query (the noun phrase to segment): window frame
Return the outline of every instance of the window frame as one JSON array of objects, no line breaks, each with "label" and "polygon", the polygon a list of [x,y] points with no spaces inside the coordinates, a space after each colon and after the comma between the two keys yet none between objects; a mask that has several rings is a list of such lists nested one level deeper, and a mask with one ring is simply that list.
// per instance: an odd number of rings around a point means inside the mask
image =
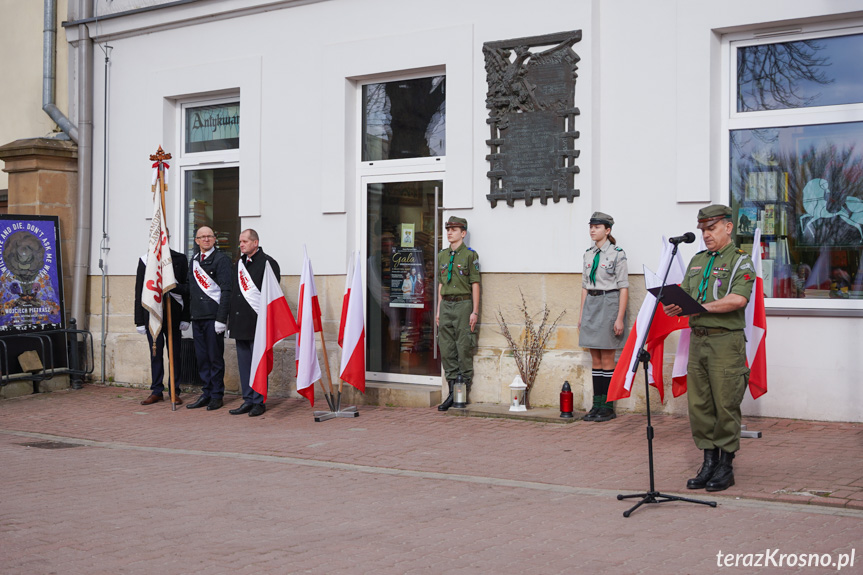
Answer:
[{"label": "window frame", "polygon": [[[187,203],[186,172],[196,170],[211,170],[237,167],[241,172],[240,156],[243,143],[241,136],[239,147],[233,149],[196,152],[185,152],[186,109],[190,108],[237,103],[240,107],[242,114],[242,103],[239,91],[232,90],[227,92],[192,98],[186,98],[176,101],[176,124],[179,128],[177,135],[180,153],[174,158],[176,173],[178,177],[177,209],[181,217],[181,245],[184,254],[191,240],[188,236],[189,210]],[[241,222],[242,218],[238,211],[237,217]],[[238,197],[241,192],[238,187]]]},{"label": "window frame", "polygon": [[356,114],[357,122],[355,163],[358,167],[358,175],[370,175],[378,173],[388,173],[393,170],[399,171],[409,167],[413,168],[418,167],[434,171],[445,169],[446,156],[405,158],[369,161],[362,161],[363,131],[363,88],[368,85],[425,78],[437,76],[448,76],[444,67],[432,67],[398,73],[388,73],[365,76],[356,80]]},{"label": "window frame", "polygon": [[[180,158],[193,162],[239,161],[239,155],[242,148],[242,135],[240,138],[239,147],[232,149],[195,152],[186,152],[185,148],[186,142],[185,138],[186,130],[186,109],[229,104],[237,104],[240,108],[242,115],[242,108],[240,95],[238,91],[235,95],[229,95],[217,97],[188,99],[179,101],[177,106],[178,112],[179,140]],[[240,126],[242,134],[242,123]]]},{"label": "window frame", "polygon": [[[731,202],[731,164],[730,143],[731,131],[762,128],[818,125],[863,122],[863,103],[777,110],[738,112],[736,97],[737,51],[740,47],[857,34],[863,34],[863,18],[838,22],[823,22],[766,30],[762,29],[724,34],[721,39],[721,110],[720,123],[721,143],[719,152],[720,158],[720,188],[723,192],[723,201]],[[765,307],[768,314],[777,315],[863,317],[863,300],[802,299],[765,297]]]}]

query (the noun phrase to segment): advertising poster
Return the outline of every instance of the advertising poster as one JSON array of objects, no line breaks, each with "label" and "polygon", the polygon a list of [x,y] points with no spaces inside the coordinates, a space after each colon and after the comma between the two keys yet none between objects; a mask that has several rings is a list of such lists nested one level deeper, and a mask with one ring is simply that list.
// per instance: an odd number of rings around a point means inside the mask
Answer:
[{"label": "advertising poster", "polygon": [[15,214],[11,215],[0,215],[0,334],[60,329],[64,327],[62,300],[61,268],[59,248],[59,219],[54,216],[30,216]]},{"label": "advertising poster", "polygon": [[405,308],[421,308],[425,306],[424,299],[423,254],[421,248],[402,248],[396,250],[392,257],[390,303],[390,307]]}]

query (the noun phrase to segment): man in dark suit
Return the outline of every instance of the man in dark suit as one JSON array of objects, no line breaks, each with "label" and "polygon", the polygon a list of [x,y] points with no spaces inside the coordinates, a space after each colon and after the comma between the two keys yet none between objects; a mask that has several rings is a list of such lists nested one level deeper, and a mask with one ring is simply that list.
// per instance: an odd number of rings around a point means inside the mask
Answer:
[{"label": "man in dark suit", "polygon": [[195,241],[199,248],[189,267],[190,308],[195,349],[199,375],[203,383],[202,393],[197,400],[186,407],[190,409],[206,407],[208,411],[220,409],[223,405],[225,364],[224,359],[224,337],[227,326],[227,319],[232,287],[231,275],[232,267],[230,258],[225,254],[215,249],[216,236],[210,227],[202,226],[196,232]]},{"label": "man in dark suit", "polygon": [[231,294],[230,317],[230,336],[235,339],[243,402],[241,406],[229,411],[235,415],[247,413],[252,417],[260,416],[266,411],[263,395],[251,389],[250,382],[251,365],[262,284],[266,262],[269,262],[276,278],[280,278],[280,269],[278,263],[260,248],[258,233],[251,228],[240,233],[239,242],[242,255],[235,267]]},{"label": "man in dark suit", "polygon": [[149,312],[142,304],[142,292],[144,288],[147,254],[143,255],[138,262],[135,293],[134,319],[138,333],[147,336],[150,351],[152,379],[150,389],[151,393],[147,398],[141,401],[141,405],[149,405],[163,400],[165,368],[164,363],[164,351],[167,326],[167,309],[166,302],[170,302],[173,355],[175,366],[174,396],[177,404],[182,404],[179,386],[176,382],[176,377],[179,373],[181,338],[180,332],[189,328],[188,282],[188,262],[185,255],[171,249],[173,269],[177,284],[162,300],[163,328],[156,339],[155,354],[153,352],[153,339],[147,327],[149,323]]}]

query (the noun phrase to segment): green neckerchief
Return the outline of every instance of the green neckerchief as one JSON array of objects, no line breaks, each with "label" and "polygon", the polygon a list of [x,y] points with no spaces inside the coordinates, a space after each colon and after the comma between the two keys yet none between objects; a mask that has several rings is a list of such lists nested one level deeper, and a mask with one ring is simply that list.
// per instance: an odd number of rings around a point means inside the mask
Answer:
[{"label": "green neckerchief", "polygon": [[592,267],[589,276],[589,280],[592,285],[595,285],[596,272],[599,266],[600,253],[601,249],[597,247],[597,250],[594,256]]},{"label": "green neckerchief", "polygon": [[711,257],[703,272],[701,282],[699,283],[696,301],[703,302],[706,297],[708,283],[715,259],[719,255],[719,251],[715,251],[713,252],[707,252]]}]

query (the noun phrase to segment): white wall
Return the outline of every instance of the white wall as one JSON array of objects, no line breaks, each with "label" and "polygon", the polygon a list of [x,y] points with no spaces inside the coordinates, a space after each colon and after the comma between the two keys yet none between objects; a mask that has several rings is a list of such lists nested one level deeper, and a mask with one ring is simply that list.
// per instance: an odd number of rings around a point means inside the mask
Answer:
[{"label": "white wall", "polygon": [[[346,253],[355,247],[357,179],[349,174],[355,160],[352,83],[345,78],[430,66],[445,68],[448,76],[448,151],[444,205],[470,221],[472,246],[481,253],[484,272],[576,273],[587,244],[587,219],[595,209],[611,213],[618,222],[614,233],[628,254],[631,273],[640,273],[643,263],[655,269],[661,234],[676,235],[695,228],[696,210],[710,202],[727,202],[727,191],[721,190],[722,111],[719,107],[721,33],[784,25],[797,19],[846,16],[863,8],[860,1],[748,0],[535,0],[528,7],[489,0],[440,0],[431,4],[398,0],[341,0],[271,4],[278,9],[256,14],[254,0],[223,0],[101,21],[90,32],[112,44],[108,171],[110,248],[107,267],[111,275],[131,275],[143,244],[150,176],[149,156],[159,144],[176,153],[178,144],[165,98],[218,88],[241,89],[243,154],[253,150],[259,161],[242,159],[243,225],[257,228],[265,248],[280,261],[283,275],[299,275],[303,242],[308,244],[317,274],[344,274]],[[573,30],[582,29],[584,39],[573,47],[580,57],[576,93],[581,173],[575,179],[582,195],[573,202],[491,207],[485,196],[488,192],[486,84],[482,49],[483,42]],[[861,421],[858,390],[860,323],[858,319],[768,317],[769,394],[745,407],[747,413]],[[101,221],[102,75],[96,73],[94,223]],[[172,170],[169,206],[173,229],[179,230],[178,175]],[[259,136],[249,121],[256,111],[260,118]],[[93,243],[92,274],[98,259],[98,238]],[[686,245],[683,256],[688,259],[696,249]],[[173,20],[189,20],[193,25],[174,25]],[[218,18],[199,19],[214,10]],[[102,51],[95,50],[99,70]]]}]

